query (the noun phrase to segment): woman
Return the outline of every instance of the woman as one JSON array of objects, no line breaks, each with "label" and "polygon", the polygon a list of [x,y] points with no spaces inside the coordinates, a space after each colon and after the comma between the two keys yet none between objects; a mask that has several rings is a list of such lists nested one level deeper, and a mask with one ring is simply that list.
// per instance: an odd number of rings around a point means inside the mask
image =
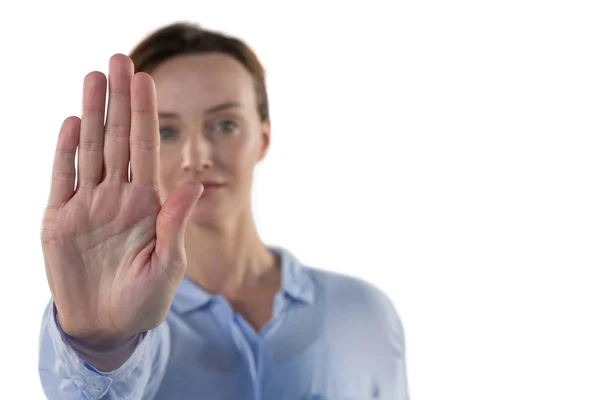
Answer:
[{"label": "woman", "polygon": [[265,246],[260,240],[253,220],[250,197],[253,167],[267,155],[271,134],[264,71],[254,53],[241,41],[188,24],[175,24],[159,29],[139,44],[128,57],[117,53],[109,62],[108,105],[105,114],[106,76],[95,71],[85,77],[82,118],[67,117],[60,131],[53,168],[53,178],[41,236],[47,275],[52,297],[42,323],[39,369],[44,390],[50,399],[306,399],[407,399],[403,332],[399,318],[387,298],[379,290],[362,281],[305,266],[285,249]]}]

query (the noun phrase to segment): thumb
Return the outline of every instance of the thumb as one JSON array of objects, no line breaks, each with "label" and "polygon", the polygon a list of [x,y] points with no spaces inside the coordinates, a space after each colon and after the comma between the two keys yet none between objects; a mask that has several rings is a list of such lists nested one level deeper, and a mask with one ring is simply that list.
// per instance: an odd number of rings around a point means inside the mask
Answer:
[{"label": "thumb", "polygon": [[188,181],[178,187],[170,193],[157,216],[156,235],[157,233],[156,252],[160,259],[168,265],[173,264],[180,264],[185,261],[184,239],[184,235],[187,223],[192,210],[203,192],[204,188],[200,182],[196,181]]}]

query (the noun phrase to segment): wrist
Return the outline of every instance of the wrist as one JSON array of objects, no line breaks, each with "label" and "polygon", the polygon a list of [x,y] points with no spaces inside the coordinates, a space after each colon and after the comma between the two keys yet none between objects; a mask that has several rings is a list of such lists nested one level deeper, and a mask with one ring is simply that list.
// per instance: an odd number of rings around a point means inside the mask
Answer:
[{"label": "wrist", "polygon": [[59,330],[70,343],[79,345],[78,347],[84,346],[88,349],[94,351],[103,351],[103,352],[121,349],[128,346],[133,341],[140,336],[140,334],[122,335],[91,333],[74,334],[65,328],[61,321],[60,315],[55,304],[54,307],[55,319]]}]

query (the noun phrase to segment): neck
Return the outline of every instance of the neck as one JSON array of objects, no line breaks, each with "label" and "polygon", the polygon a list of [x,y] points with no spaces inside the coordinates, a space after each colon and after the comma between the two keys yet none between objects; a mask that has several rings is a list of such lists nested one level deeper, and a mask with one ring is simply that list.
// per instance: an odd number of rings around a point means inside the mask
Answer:
[{"label": "neck", "polygon": [[261,241],[255,227],[254,221],[250,212],[245,212],[217,225],[198,225],[189,220],[185,238],[187,265],[186,276],[211,294],[221,293],[228,298],[235,298],[237,293],[241,292],[248,288],[265,285],[272,285],[278,276],[279,260],[265,246]]}]

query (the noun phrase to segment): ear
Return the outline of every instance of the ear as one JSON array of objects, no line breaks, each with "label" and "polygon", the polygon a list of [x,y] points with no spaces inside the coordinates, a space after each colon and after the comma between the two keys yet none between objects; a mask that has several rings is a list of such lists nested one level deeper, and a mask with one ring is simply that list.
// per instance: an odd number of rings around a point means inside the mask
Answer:
[{"label": "ear", "polygon": [[261,122],[261,147],[258,161],[262,161],[265,157],[267,153],[270,146],[271,138],[271,125],[270,120],[268,117],[265,121]]}]

